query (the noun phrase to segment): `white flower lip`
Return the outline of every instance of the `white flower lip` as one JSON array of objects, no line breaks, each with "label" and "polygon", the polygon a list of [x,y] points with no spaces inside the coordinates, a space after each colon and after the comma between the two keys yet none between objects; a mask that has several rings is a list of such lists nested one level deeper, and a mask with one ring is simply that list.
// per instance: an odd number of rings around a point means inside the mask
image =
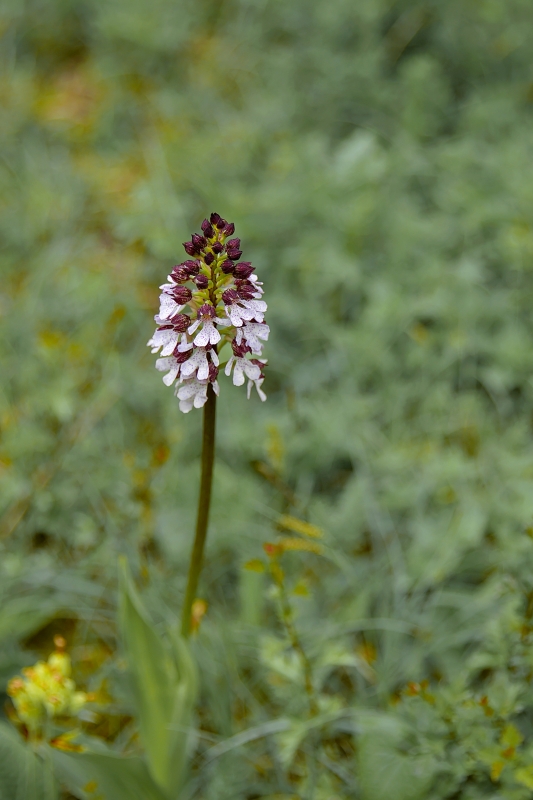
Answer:
[{"label": "white flower lip", "polygon": [[161,330],[156,330],[153,336],[147,344],[152,347],[152,353],[157,353],[162,347],[161,354],[163,356],[169,356],[173,351],[180,338],[180,334],[172,329],[168,328]]},{"label": "white flower lip", "polygon": [[239,346],[243,340],[250,346],[253,354],[260,355],[262,354],[262,345],[259,340],[267,341],[269,336],[270,330],[269,326],[264,323],[247,323],[243,325],[243,327],[238,329],[236,335],[236,341]]},{"label": "white flower lip", "polygon": [[155,367],[160,371],[164,371],[169,370],[168,374],[163,377],[163,382],[168,386],[172,385],[179,373],[182,365],[172,356],[157,359]]},{"label": "white flower lip", "polygon": [[167,320],[176,314],[181,312],[185,306],[179,304],[169,295],[163,292],[160,296],[160,310],[159,315],[162,320]]},{"label": "white flower lip", "polygon": [[251,363],[248,359],[239,357],[232,355],[228,361],[225,370],[225,374],[229,376],[233,366],[233,384],[237,386],[243,385],[245,381],[245,376],[251,380],[256,380],[260,378],[261,370],[257,365]]},{"label": "white flower lip", "polygon": [[187,413],[193,408],[201,408],[207,401],[207,396],[208,380],[201,382],[194,378],[185,382],[178,386],[176,393],[179,400],[179,408],[183,413]]}]

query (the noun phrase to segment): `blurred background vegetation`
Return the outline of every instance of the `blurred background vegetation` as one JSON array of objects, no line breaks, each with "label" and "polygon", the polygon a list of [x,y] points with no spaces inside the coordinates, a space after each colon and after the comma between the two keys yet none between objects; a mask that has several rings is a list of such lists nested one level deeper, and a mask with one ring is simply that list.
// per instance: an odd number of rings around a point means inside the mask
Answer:
[{"label": "blurred background vegetation", "polygon": [[[116,627],[117,556],[125,553],[157,627],[179,615],[197,500],[201,414],[181,415],[146,346],[157,309],[158,286],[182,255],[181,244],[212,210],[235,222],[245,250],[265,283],[271,330],[266,404],[222,381],[214,503],[202,593],[209,606],[193,645],[202,677],[188,783],[180,799],[289,798],[392,800],[527,800],[533,792],[533,158],[533,6],[525,0],[106,0],[4,0],[1,8],[0,231],[0,684],[50,651],[55,633],[66,637],[78,684],[98,697],[85,729],[119,752],[135,751],[137,741]],[[262,567],[264,542],[275,541],[283,513],[323,529],[324,554],[297,552],[283,556],[288,590],[320,707],[320,726],[310,718],[301,665],[276,617],[276,591]]]}]

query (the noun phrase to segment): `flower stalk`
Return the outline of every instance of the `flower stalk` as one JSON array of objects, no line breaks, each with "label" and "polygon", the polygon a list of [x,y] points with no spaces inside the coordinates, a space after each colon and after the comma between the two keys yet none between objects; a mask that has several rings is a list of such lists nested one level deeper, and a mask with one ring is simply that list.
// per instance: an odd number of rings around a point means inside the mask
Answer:
[{"label": "flower stalk", "polygon": [[181,631],[183,638],[188,638],[191,632],[192,616],[192,609],[196,596],[200,573],[202,568],[204,551],[209,519],[215,448],[216,416],[216,394],[210,387],[204,407],[201,467],[201,477],[195,537],[190,560],[185,597],[182,612]]}]

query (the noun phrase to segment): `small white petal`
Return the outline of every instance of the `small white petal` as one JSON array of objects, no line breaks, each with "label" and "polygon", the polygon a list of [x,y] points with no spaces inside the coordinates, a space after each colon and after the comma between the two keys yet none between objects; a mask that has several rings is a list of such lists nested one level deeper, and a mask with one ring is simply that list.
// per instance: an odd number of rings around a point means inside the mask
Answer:
[{"label": "small white petal", "polygon": [[200,408],[204,406],[207,401],[207,387],[205,387],[205,394],[201,393],[196,394],[196,395],[194,399],[194,407],[196,408]]},{"label": "small white petal", "polygon": [[217,353],[214,349],[210,351],[211,355],[211,359],[215,366],[219,366],[219,358]]},{"label": "small white petal", "polygon": [[214,325],[211,325],[209,332],[209,338],[210,344],[214,345],[218,343],[221,339],[221,335],[218,331]]},{"label": "small white petal", "polygon": [[171,296],[163,292],[160,296],[160,309],[159,316],[164,320],[168,319],[181,311],[184,307],[183,305],[179,305]]},{"label": "small white petal", "polygon": [[180,364],[176,363],[175,365],[166,376],[163,377],[163,381],[167,386],[171,386],[175,380],[180,370]]},{"label": "small white petal", "polygon": [[198,347],[205,347],[209,343],[210,339],[210,323],[204,323],[204,326],[196,336],[194,340],[194,345]]},{"label": "small white petal", "polygon": [[178,334],[172,329],[165,329],[161,330],[156,330],[152,338],[147,344],[152,347],[152,353],[157,353],[162,346],[161,356],[169,356],[172,352],[177,342]]},{"label": "small white petal", "polygon": [[251,362],[246,359],[241,359],[242,363],[243,361],[242,367],[247,377],[252,380],[258,380],[261,373],[260,368],[256,365],[252,364]]},{"label": "small white petal", "polygon": [[235,360],[235,356],[233,354],[229,359],[227,363],[225,368],[225,372],[226,376],[230,376],[232,366]]},{"label": "small white petal", "polygon": [[164,345],[161,351],[161,356],[169,356],[173,351],[179,339],[179,334],[172,330],[167,332],[169,333],[167,344]]},{"label": "small white petal", "polygon": [[195,320],[189,327],[187,332],[191,335],[196,331],[200,324],[200,320]]},{"label": "small white petal", "polygon": [[243,300],[242,302],[244,306],[257,312],[258,313],[263,314],[267,309],[267,302],[260,300]]},{"label": "small white petal", "polygon": [[218,396],[220,392],[219,387],[218,381],[216,379],[212,384],[213,389],[216,395]]},{"label": "small white petal", "polygon": [[237,357],[235,360],[235,364],[233,372],[233,384],[237,386],[242,386],[245,380],[243,367],[241,362],[245,360]]},{"label": "small white petal", "polygon": [[[185,383],[179,386],[177,391],[177,395],[179,399],[185,399],[192,398],[195,394],[197,390],[196,381],[192,381],[189,383]],[[183,368],[182,371],[183,374]]]},{"label": "small white petal", "polygon": [[[209,366],[206,356],[201,364],[198,369],[197,376],[199,380],[206,380],[209,375]],[[205,352],[204,355],[205,356]]]},{"label": "small white petal", "polygon": [[226,311],[229,317],[231,322],[234,327],[238,327],[242,326],[243,322],[241,317],[239,313],[239,310],[237,306],[226,306]]},{"label": "small white petal", "polygon": [[173,364],[174,366],[175,359],[171,357],[165,357],[163,358],[157,358],[155,365],[156,369],[160,371],[165,371],[172,368]]},{"label": "small white petal", "polygon": [[189,399],[184,399],[180,400],[179,405],[179,409],[184,413],[188,413],[192,410],[193,406],[193,400],[188,398]]}]

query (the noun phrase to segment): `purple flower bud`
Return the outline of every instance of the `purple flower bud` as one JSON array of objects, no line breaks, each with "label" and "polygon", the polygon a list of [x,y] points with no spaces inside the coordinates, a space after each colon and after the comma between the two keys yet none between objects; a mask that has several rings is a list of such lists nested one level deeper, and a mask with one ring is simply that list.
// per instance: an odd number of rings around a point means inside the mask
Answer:
[{"label": "purple flower bud", "polygon": [[197,255],[199,252],[199,250],[192,241],[188,242],[182,243],[185,250],[188,255],[193,256]]},{"label": "purple flower bud", "polygon": [[194,278],[194,282],[199,289],[204,289],[208,288],[208,284],[209,282],[208,278],[204,275],[203,274],[199,274]]},{"label": "purple flower bud", "polygon": [[177,345],[173,352],[173,355],[177,362],[181,364],[188,360],[193,353],[193,349],[184,352],[180,352]]},{"label": "purple flower bud", "polygon": [[200,269],[200,262],[196,260],[186,260],[182,266],[187,269],[189,275],[194,276],[192,275],[197,275]]},{"label": "purple flower bud", "polygon": [[183,283],[189,280],[189,274],[187,268],[181,265],[176,265],[173,269],[171,275],[174,280],[178,283]]},{"label": "purple flower bud", "polygon": [[241,262],[235,266],[235,273],[236,278],[243,279],[247,279],[253,272],[253,265],[249,262]]},{"label": "purple flower bud", "polygon": [[216,242],[212,245],[212,249],[214,253],[219,254],[223,251],[223,246],[220,242]]},{"label": "purple flower bud", "polygon": [[227,250],[227,254],[228,258],[234,261],[238,261],[242,254],[242,251],[237,249],[238,250]]},{"label": "purple flower bud", "polygon": [[212,384],[216,381],[219,371],[219,369],[214,363],[210,362],[209,365],[209,380]]},{"label": "purple flower bud", "polygon": [[175,331],[181,332],[185,332],[189,326],[191,321],[189,315],[182,313],[178,313],[171,318],[170,321],[172,324]]},{"label": "purple flower bud", "polygon": [[221,218],[220,218],[215,227],[219,230],[223,230],[225,227],[227,223],[225,219]]},{"label": "purple flower bud", "polygon": [[236,339],[233,339],[231,343],[232,349],[235,356],[239,358],[243,358],[246,354],[246,353],[251,352],[251,349],[243,340],[240,345],[237,344]]},{"label": "purple flower bud", "polygon": [[227,275],[233,273],[234,271],[234,265],[231,260],[226,260],[222,263],[221,268],[223,273]]},{"label": "purple flower bud", "polygon": [[213,319],[216,315],[215,308],[211,305],[206,303],[199,308],[197,313],[198,319]]},{"label": "purple flower bud", "polygon": [[176,302],[182,305],[188,302],[192,297],[192,292],[188,287],[184,286],[179,286],[174,288],[172,292],[172,296]]},{"label": "purple flower bud", "polygon": [[219,214],[215,212],[210,215],[210,221],[213,226],[218,226],[218,224],[221,220],[222,219]]},{"label": "purple flower bud", "polygon": [[209,266],[213,263],[215,257],[214,256],[212,253],[207,253],[204,258],[205,264]]},{"label": "purple flower bud", "polygon": [[252,285],[246,285],[238,289],[238,295],[240,299],[245,300],[250,300],[254,299],[254,291]]},{"label": "purple flower bud", "polygon": [[192,235],[192,243],[200,250],[205,247],[207,243],[205,238],[195,233],[195,234]]},{"label": "purple flower bud", "polygon": [[234,223],[227,223],[224,229],[224,233],[226,236],[230,236],[234,233],[235,229],[235,227]]},{"label": "purple flower bud", "polygon": [[203,232],[206,238],[211,238],[215,236],[215,232],[212,226],[209,221],[210,220],[204,219],[201,226]]},{"label": "purple flower bud", "polygon": [[225,305],[231,305],[239,300],[239,294],[236,290],[232,289],[226,289],[222,295],[222,299]]},{"label": "purple flower bud", "polygon": [[240,238],[230,239],[226,244],[226,249],[229,250],[234,250],[239,249],[240,245]]}]

